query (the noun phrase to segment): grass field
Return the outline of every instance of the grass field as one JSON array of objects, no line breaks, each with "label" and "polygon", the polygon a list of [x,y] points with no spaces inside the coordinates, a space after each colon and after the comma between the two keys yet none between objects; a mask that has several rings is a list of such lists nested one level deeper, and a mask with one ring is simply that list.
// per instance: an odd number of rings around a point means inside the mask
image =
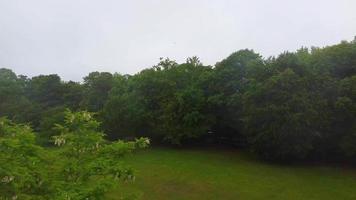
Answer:
[{"label": "grass field", "polygon": [[122,183],[118,189],[110,193],[108,197],[112,199],[122,199],[123,195],[135,196],[139,199],[152,200],[189,200],[193,199],[210,200],[226,199],[241,200],[264,200],[268,199],[287,200],[307,200],[311,199],[320,200],[356,200],[356,170],[343,167],[307,166],[290,166],[274,165],[255,160],[236,151],[218,150],[184,150],[157,148],[147,150],[136,153],[133,157],[128,158],[128,163],[137,170],[137,180],[133,183]]}]

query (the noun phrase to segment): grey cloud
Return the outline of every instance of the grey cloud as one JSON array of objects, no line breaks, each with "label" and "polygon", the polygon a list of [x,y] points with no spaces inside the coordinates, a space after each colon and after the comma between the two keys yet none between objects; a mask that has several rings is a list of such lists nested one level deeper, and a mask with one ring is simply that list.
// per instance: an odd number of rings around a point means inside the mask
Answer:
[{"label": "grey cloud", "polygon": [[265,56],[275,55],[285,50],[295,50],[302,46],[323,46],[336,43],[343,39],[350,40],[356,35],[356,1],[352,0],[267,0],[134,0],[128,1],[100,0],[0,0],[0,67],[7,67],[12,69],[17,73],[31,76],[41,74],[57,73],[67,80],[79,80],[91,71],[106,71],[124,73],[135,73],[158,62],[158,57],[169,57],[180,62],[184,61],[186,57],[198,55],[205,64],[213,64],[236,50],[244,48],[251,48]]}]

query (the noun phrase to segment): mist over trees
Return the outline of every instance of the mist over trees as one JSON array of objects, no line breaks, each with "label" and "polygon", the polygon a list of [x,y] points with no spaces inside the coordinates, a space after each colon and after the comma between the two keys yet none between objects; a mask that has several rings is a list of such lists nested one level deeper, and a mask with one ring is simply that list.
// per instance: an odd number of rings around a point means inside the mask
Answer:
[{"label": "mist over trees", "polygon": [[212,66],[206,66],[196,57],[189,58],[182,64],[169,59],[163,59],[156,65],[133,75],[112,74],[107,72],[93,72],[86,76],[83,83],[69,82],[62,81],[58,75],[41,75],[31,78],[17,75],[9,69],[0,69],[0,116],[6,116],[15,122],[28,123],[38,134],[39,142],[46,144],[57,131],[52,129],[53,125],[63,123],[66,108],[76,111],[85,110],[97,113],[96,118],[102,122],[101,129],[105,131],[109,139],[141,137],[150,137],[154,143],[165,143],[174,145],[216,143],[247,148],[263,158],[271,160],[296,160],[311,159],[356,161],[356,41],[344,41],[339,44],[322,48],[302,48],[294,52],[283,52],[278,57],[264,58],[252,50],[247,49],[238,51]]}]

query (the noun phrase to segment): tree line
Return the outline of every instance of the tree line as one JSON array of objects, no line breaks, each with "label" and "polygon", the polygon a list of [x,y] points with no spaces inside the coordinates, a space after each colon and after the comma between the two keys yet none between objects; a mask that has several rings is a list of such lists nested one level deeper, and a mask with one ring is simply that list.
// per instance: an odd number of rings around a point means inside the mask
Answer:
[{"label": "tree line", "polygon": [[9,69],[0,69],[0,116],[6,116],[15,122],[28,123],[38,132],[38,142],[48,145],[53,135],[58,135],[52,125],[63,123],[66,109],[77,111],[85,110],[96,113],[96,118],[102,122],[101,127],[110,139],[142,137],[150,137],[154,143],[162,143],[178,145],[191,144],[207,144],[216,143],[247,148],[261,157],[270,160],[298,160],[311,159],[356,161],[356,41],[343,41],[338,44],[321,48],[301,48],[294,52],[284,52],[277,56],[265,58],[249,49],[239,50],[212,66],[206,66],[196,57],[189,58],[182,64],[169,59],[161,59],[158,64],[133,75],[124,75],[105,72],[93,72],[86,76],[82,82],[64,81],[56,74],[35,76],[31,78],[16,74]]}]

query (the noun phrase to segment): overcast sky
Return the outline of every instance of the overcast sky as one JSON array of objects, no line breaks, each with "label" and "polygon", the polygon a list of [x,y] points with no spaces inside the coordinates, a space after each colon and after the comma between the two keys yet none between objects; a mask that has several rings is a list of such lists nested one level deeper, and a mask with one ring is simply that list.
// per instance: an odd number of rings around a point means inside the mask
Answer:
[{"label": "overcast sky", "polygon": [[197,55],[203,63],[212,65],[237,50],[246,48],[253,49],[264,56],[276,55],[285,50],[293,51],[302,46],[323,46],[337,43],[343,40],[352,40],[356,33],[356,0],[171,0],[129,0],[125,1],[115,0],[0,0],[0,67],[10,68],[19,74],[30,76],[44,74],[57,73],[65,80],[79,80],[92,71],[106,71],[132,74],[157,63],[160,57],[168,57],[179,62],[184,61],[187,57]]}]

